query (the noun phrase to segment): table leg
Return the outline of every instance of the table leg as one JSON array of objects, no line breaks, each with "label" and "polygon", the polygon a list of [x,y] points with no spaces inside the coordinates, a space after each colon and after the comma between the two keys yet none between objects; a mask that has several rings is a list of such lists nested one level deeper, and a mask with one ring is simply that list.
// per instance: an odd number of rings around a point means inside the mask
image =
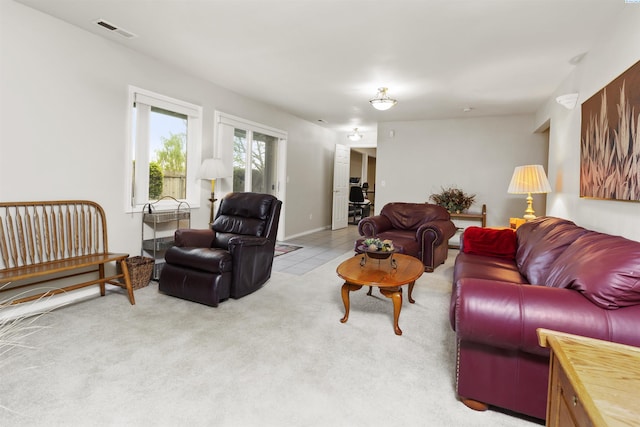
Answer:
[{"label": "table leg", "polygon": [[415,301],[412,297],[412,294],[415,283],[415,281],[410,283],[409,284],[408,299],[411,304],[415,303]]},{"label": "table leg", "polygon": [[349,314],[350,303],[349,298],[349,291],[356,291],[360,289],[363,285],[356,285],[345,282],[342,287],[341,291],[343,303],[345,308],[345,313],[344,317],[340,320],[341,324],[347,322]]},{"label": "table leg", "polygon": [[394,311],[394,330],[396,335],[402,335],[402,331],[399,327],[398,323],[400,312],[402,305],[402,289],[398,287],[399,288],[389,288],[391,289],[380,288],[381,293],[388,298],[392,299]]}]

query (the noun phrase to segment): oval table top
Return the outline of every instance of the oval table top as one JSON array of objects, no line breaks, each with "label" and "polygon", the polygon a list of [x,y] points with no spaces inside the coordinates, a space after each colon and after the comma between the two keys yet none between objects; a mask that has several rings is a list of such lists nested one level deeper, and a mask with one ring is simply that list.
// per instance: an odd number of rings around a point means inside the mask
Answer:
[{"label": "oval table top", "polygon": [[397,287],[416,281],[424,272],[424,266],[422,262],[414,257],[396,253],[392,255],[397,264],[397,268],[392,268],[390,258],[384,259],[379,259],[368,258],[362,267],[361,262],[363,254],[359,254],[343,262],[338,266],[336,271],[339,277],[352,284],[358,285],[384,287]]}]

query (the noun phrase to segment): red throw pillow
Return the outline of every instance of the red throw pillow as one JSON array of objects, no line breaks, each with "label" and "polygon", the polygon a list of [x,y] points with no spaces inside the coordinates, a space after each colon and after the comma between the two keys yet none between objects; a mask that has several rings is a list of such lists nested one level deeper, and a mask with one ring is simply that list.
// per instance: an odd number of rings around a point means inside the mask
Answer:
[{"label": "red throw pillow", "polygon": [[506,258],[515,258],[516,250],[516,235],[513,229],[495,229],[472,226],[465,229],[463,236],[463,252],[465,253]]}]

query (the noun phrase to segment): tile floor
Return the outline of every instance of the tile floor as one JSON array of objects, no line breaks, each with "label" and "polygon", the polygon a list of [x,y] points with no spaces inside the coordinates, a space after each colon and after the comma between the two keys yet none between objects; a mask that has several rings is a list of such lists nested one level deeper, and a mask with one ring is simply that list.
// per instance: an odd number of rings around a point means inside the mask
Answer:
[{"label": "tile floor", "polygon": [[348,225],[347,227],[339,230],[325,230],[313,233],[281,242],[280,243],[301,246],[303,248],[274,258],[273,271],[282,272],[297,275],[301,275],[343,254],[348,251],[353,250],[355,241],[359,236],[356,225]]}]

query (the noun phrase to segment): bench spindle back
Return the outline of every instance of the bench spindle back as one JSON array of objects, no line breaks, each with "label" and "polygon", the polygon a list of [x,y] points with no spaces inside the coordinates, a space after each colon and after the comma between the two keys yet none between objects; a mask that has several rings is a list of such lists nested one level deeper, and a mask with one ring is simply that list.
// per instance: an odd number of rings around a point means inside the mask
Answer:
[{"label": "bench spindle back", "polygon": [[103,254],[108,252],[106,222],[103,209],[94,202],[82,200],[65,201],[0,203],[0,270],[8,270],[24,266],[41,264],[93,254]]}]

